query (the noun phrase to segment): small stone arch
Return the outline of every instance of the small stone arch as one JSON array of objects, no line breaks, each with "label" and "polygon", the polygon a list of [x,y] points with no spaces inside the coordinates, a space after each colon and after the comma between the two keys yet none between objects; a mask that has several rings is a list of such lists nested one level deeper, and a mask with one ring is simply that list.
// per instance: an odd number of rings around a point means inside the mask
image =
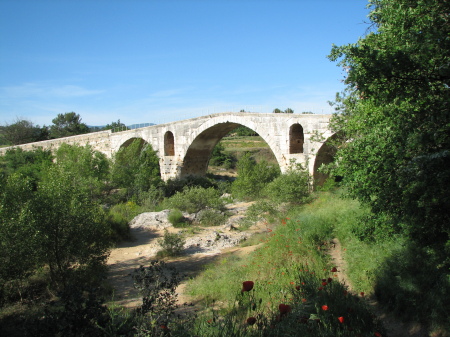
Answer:
[{"label": "small stone arch", "polygon": [[289,130],[289,153],[292,154],[296,154],[303,153],[304,149],[303,147],[304,143],[304,136],[303,127],[298,123],[291,125],[291,126]]},{"label": "small stone arch", "polygon": [[119,150],[125,147],[127,147],[131,145],[134,141],[139,140],[140,144],[140,148],[142,148],[147,143],[143,138],[137,137],[132,137],[127,140],[120,146]]},{"label": "small stone arch", "polygon": [[175,155],[174,136],[172,132],[171,131],[167,131],[164,136],[164,155],[167,156],[173,156]]}]

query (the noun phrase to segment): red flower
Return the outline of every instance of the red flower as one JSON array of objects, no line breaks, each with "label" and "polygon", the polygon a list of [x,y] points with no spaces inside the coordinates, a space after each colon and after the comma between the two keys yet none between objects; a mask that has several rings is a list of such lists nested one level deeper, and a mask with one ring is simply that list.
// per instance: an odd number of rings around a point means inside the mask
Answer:
[{"label": "red flower", "polygon": [[344,317],[340,316],[342,317],[338,317],[338,321],[341,323],[344,323]]},{"label": "red flower", "polygon": [[160,328],[163,330],[168,330],[168,327],[165,325],[160,325]]},{"label": "red flower", "polygon": [[243,288],[241,292],[247,292],[252,290],[254,285],[254,282],[252,281],[244,281],[243,284]]},{"label": "red flower", "polygon": [[322,307],[322,310],[326,311],[330,308],[326,305],[322,305],[321,309]]},{"label": "red flower", "polygon": [[281,315],[284,315],[290,312],[291,311],[291,307],[289,305],[281,304],[279,306],[279,310]]},{"label": "red flower", "polygon": [[324,286],[328,285],[327,284],[327,282],[323,281],[322,284]]},{"label": "red flower", "polygon": [[324,287],[319,287],[318,289],[319,291],[324,289],[322,288]]},{"label": "red flower", "polygon": [[382,337],[382,336],[379,332],[375,332],[374,335],[377,337]]},{"label": "red flower", "polygon": [[365,293],[364,292],[360,292],[360,296],[363,297],[365,296]]},{"label": "red flower", "polygon": [[296,286],[295,287],[296,290],[300,290],[302,288],[298,285]]},{"label": "red flower", "polygon": [[337,268],[335,267],[334,266],[331,270],[331,272],[337,272]]},{"label": "red flower", "polygon": [[332,278],[328,278],[327,282],[328,280],[328,283],[331,283],[333,279]]},{"label": "red flower", "polygon": [[248,323],[246,324],[252,325],[256,323],[256,318],[254,317],[249,317],[246,322]]}]

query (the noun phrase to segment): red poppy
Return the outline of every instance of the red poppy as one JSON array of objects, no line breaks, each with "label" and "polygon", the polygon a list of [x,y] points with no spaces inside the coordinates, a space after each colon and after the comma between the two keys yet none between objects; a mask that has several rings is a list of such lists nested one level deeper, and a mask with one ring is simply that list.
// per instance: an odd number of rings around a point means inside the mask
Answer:
[{"label": "red poppy", "polygon": [[331,272],[337,272],[337,268],[335,267],[334,266],[331,270]]},{"label": "red poppy", "polygon": [[291,307],[289,305],[281,304],[279,306],[279,310],[281,315],[284,315],[290,312],[291,311]]},{"label": "red poppy", "polygon": [[300,290],[301,288],[298,284],[295,288],[296,290]]},{"label": "red poppy", "polygon": [[326,311],[330,308],[326,305],[322,305],[321,309],[322,307],[322,310]]},{"label": "red poppy", "polygon": [[324,287],[319,287],[318,289],[319,291],[324,289],[322,288]]},{"label": "red poppy", "polygon": [[246,324],[252,325],[256,323],[256,318],[254,317],[249,317],[246,322],[248,323]]},{"label": "red poppy", "polygon": [[322,284],[322,286],[326,286],[327,284],[327,282],[323,281]]},{"label": "red poppy", "polygon": [[375,332],[374,335],[377,337],[382,337],[382,336],[379,332]]},{"label": "red poppy", "polygon": [[344,317],[340,316],[342,317],[338,317],[338,321],[341,323],[344,323]]},{"label": "red poppy", "polygon": [[254,285],[254,282],[252,281],[244,281],[243,284],[243,288],[241,292],[247,292],[252,290]]},{"label": "red poppy", "polygon": [[160,328],[164,330],[168,330],[168,327],[165,325],[160,325]]},{"label": "red poppy", "polygon": [[328,280],[328,283],[331,283],[333,279],[332,278],[328,278],[327,282]]},{"label": "red poppy", "polygon": [[360,296],[363,297],[365,296],[365,293],[364,292],[360,292]]}]

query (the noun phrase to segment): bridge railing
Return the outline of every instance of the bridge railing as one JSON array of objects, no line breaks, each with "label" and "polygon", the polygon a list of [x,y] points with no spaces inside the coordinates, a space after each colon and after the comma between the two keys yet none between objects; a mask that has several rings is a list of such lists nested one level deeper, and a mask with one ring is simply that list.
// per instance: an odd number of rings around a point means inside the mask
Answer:
[{"label": "bridge railing", "polygon": [[112,133],[120,132],[125,131],[141,128],[151,126],[157,124],[151,123],[141,123],[139,124],[134,124],[127,126],[117,127],[113,129],[112,128]]}]

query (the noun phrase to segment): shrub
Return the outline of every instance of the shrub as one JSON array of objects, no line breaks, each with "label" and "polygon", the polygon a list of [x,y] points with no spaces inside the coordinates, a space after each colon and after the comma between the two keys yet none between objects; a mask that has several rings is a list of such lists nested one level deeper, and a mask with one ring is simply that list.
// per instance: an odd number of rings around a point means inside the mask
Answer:
[{"label": "shrub", "polygon": [[213,209],[222,210],[224,209],[224,200],[221,199],[219,191],[211,187],[210,188],[192,187],[186,187],[182,192],[178,192],[173,196],[165,201],[165,205],[172,209],[178,209],[190,213],[194,213],[199,211],[208,207]]},{"label": "shrub", "polygon": [[157,257],[162,257],[175,256],[180,255],[181,252],[183,248],[185,241],[181,235],[174,233],[169,233],[166,229],[163,238],[157,241],[162,246],[162,251],[158,252]]},{"label": "shrub", "polygon": [[206,210],[201,210],[198,215],[197,220],[201,225],[206,226],[218,226],[224,224],[227,218],[225,214],[217,210],[211,209],[204,209]]},{"label": "shrub", "polygon": [[241,157],[237,164],[237,168],[238,178],[233,183],[231,188],[233,195],[240,199],[244,199],[248,200],[260,196],[265,185],[270,182],[278,176],[280,172],[278,167],[269,166],[267,162],[263,161],[257,164],[254,159],[252,159],[249,153],[247,153]]},{"label": "shrub", "polygon": [[281,202],[286,202],[298,204],[302,204],[308,202],[311,190],[311,178],[307,170],[298,164],[292,167],[285,173],[276,178],[266,186],[264,192],[272,201]]},{"label": "shrub", "polygon": [[175,227],[182,225],[185,221],[185,219],[181,211],[177,209],[175,209],[171,211],[170,212],[168,215],[168,219],[171,224]]}]

